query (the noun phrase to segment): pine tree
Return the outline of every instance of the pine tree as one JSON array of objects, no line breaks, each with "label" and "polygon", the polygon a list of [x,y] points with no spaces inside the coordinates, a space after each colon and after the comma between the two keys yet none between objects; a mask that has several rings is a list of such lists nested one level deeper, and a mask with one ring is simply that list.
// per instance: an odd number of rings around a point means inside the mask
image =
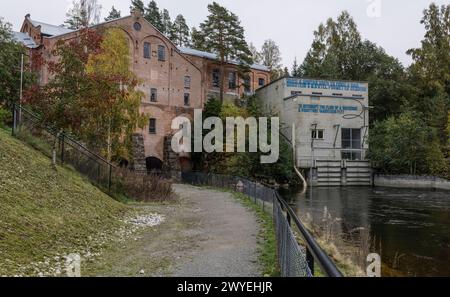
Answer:
[{"label": "pine tree", "polygon": [[144,16],[145,11],[144,6],[144,4],[142,0],[132,0],[131,3],[130,10],[135,9],[136,9],[142,13]]},{"label": "pine tree", "polygon": [[117,10],[116,10],[114,6],[112,6],[112,8],[110,12],[109,13],[108,17],[105,18],[105,21],[109,21],[120,18],[121,16],[121,12]]},{"label": "pine tree", "polygon": [[177,45],[181,47],[182,46],[187,46],[189,43],[189,39],[190,35],[189,28],[183,15],[179,14],[176,18],[172,26],[172,41]]},{"label": "pine tree", "polygon": [[167,9],[163,9],[162,13],[161,11],[162,25],[163,29],[162,33],[164,34],[171,39],[171,36],[170,36],[172,29],[172,24],[173,26],[169,12]]},{"label": "pine tree", "polygon": [[234,13],[230,12],[224,7],[215,2],[212,4],[208,5],[209,14],[206,20],[200,25],[202,38],[204,38],[205,46],[208,50],[217,54],[220,67],[220,101],[223,102],[224,98],[225,70],[226,64],[231,60],[236,60],[241,62],[239,72],[244,73],[249,72],[249,65],[253,64],[252,55],[244,36],[244,30],[240,23],[239,19]]},{"label": "pine tree", "polygon": [[162,17],[156,2],[152,0],[145,9],[145,13],[144,18],[149,22],[158,30],[161,32],[165,31],[164,30],[164,25],[163,27]]},{"label": "pine tree", "polygon": [[301,76],[301,72],[297,61],[297,58],[295,58],[294,63],[292,67],[292,70],[291,75],[294,77],[299,77]]},{"label": "pine tree", "polygon": [[195,27],[194,26],[191,30],[191,35],[190,33],[191,38],[190,43],[190,47],[202,51],[206,51],[208,50],[205,45],[205,40],[203,34]]},{"label": "pine tree", "polygon": [[102,8],[100,4],[98,4],[98,0],[73,0],[72,6],[66,14],[67,18],[65,22],[70,29],[76,30],[81,28],[85,28],[94,24],[98,23],[100,19],[101,8]]}]

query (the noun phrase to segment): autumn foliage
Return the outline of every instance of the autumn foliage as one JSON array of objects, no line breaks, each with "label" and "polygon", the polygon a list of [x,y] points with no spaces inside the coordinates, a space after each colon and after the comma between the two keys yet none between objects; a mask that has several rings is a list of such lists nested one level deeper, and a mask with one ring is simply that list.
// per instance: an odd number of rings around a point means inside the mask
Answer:
[{"label": "autumn foliage", "polygon": [[67,42],[59,41],[51,54],[58,58],[46,63],[51,77],[48,84],[44,86],[35,86],[26,93],[26,100],[33,108],[41,114],[46,122],[62,130],[68,131],[76,135],[92,149],[105,156],[108,160],[129,159],[131,154],[131,136],[137,128],[144,126],[144,115],[140,114],[139,109],[142,93],[135,90],[139,80],[130,69],[130,53],[128,39],[120,29],[112,28],[102,32],[90,29],[81,30],[78,38]]}]

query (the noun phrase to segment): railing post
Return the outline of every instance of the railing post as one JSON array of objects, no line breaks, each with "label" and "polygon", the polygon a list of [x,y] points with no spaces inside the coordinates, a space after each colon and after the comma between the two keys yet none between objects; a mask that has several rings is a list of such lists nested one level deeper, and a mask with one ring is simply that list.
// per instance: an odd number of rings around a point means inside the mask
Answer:
[{"label": "railing post", "polygon": [[112,166],[113,165],[109,164],[109,172],[108,185],[108,189],[109,193],[111,193],[112,179]]},{"label": "railing post", "polygon": [[12,109],[13,123],[12,132],[12,136],[15,136],[16,132],[17,125],[16,108],[16,104],[14,101]]},{"label": "railing post", "polygon": [[64,131],[61,135],[61,163],[64,164],[64,158],[65,142],[65,136]]},{"label": "railing post", "polygon": [[312,276],[314,276],[314,258],[312,254],[308,248],[306,250],[306,259],[308,266],[309,270],[310,269]]}]

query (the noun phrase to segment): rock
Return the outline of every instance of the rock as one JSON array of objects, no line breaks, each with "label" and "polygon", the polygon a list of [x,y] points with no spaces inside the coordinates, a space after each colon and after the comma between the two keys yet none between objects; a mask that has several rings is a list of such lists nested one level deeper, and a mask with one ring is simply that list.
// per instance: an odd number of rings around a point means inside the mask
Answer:
[{"label": "rock", "polygon": [[145,270],[143,269],[142,268],[139,272],[140,276],[141,275],[145,274]]}]

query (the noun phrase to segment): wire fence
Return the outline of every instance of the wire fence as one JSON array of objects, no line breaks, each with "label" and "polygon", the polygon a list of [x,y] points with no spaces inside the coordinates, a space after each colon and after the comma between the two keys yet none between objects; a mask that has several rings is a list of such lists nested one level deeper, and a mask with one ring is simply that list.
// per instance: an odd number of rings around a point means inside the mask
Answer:
[{"label": "wire fence", "polygon": [[77,171],[86,177],[97,186],[113,196],[118,195],[122,195],[139,200],[162,200],[169,199],[172,195],[172,184],[161,176],[156,174],[149,174],[146,172],[136,172],[116,166],[88,148],[84,144],[65,132],[56,129],[49,125],[44,124],[39,116],[31,111],[18,105],[14,105],[13,110],[13,136],[17,137],[45,154],[50,158],[54,158],[58,164],[70,165]]},{"label": "wire fence", "polygon": [[[224,175],[195,172],[184,172],[182,175],[182,182],[199,186],[209,186],[229,189],[240,192],[254,199],[255,203],[260,202],[264,208],[266,204],[271,204],[273,212],[273,221],[275,225],[277,244],[277,257],[280,272],[282,277],[310,277],[314,275],[314,263],[317,262],[322,270],[327,276],[338,277],[342,275],[331,260],[318,245],[300,221],[291,208],[279,195],[277,191],[265,185],[242,178]],[[297,228],[297,233],[304,242],[304,246],[299,243],[295,235],[293,227]],[[293,217],[294,226],[291,223]]]}]

